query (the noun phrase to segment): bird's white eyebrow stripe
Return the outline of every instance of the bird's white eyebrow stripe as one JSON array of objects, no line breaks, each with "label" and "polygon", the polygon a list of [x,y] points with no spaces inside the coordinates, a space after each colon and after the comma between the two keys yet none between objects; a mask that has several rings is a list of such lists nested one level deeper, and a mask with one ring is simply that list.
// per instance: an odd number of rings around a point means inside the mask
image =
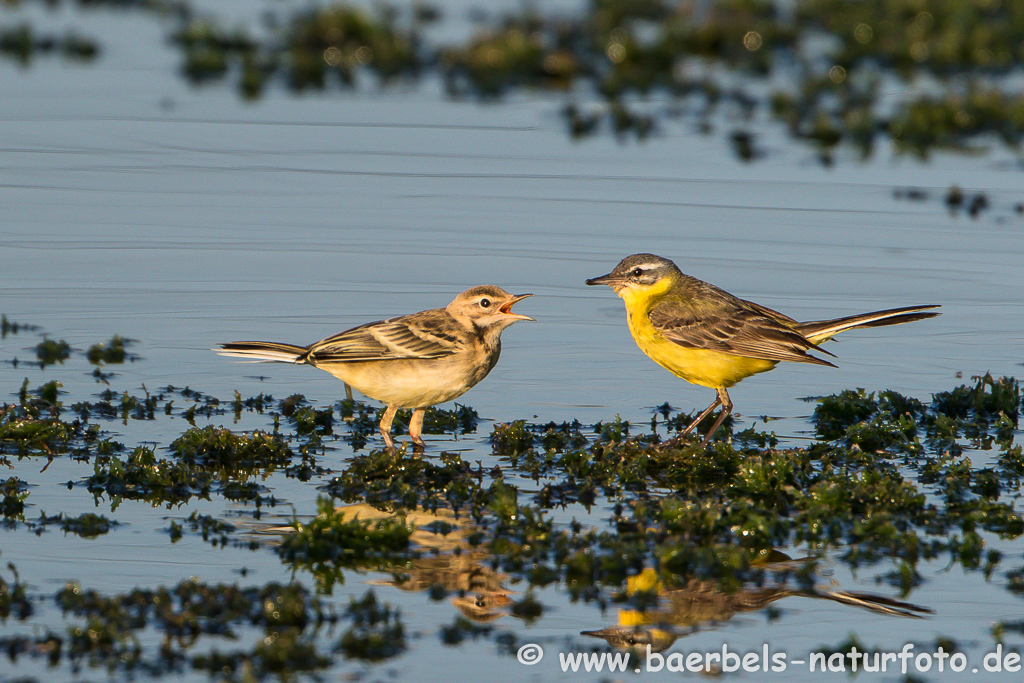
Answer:
[{"label": "bird's white eyebrow stripe", "polygon": [[648,263],[638,264],[633,268],[639,268],[645,270],[658,268],[657,267],[661,264],[650,262]]}]

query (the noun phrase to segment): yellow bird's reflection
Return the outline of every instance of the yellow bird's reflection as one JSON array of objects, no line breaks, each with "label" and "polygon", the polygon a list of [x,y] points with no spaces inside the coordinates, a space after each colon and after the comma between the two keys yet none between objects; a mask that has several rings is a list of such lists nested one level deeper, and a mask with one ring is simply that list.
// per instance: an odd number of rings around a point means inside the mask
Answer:
[{"label": "yellow bird's reflection", "polygon": [[[794,596],[831,601],[892,616],[920,618],[933,612],[928,608],[871,593],[826,589],[806,589],[777,586],[773,587],[742,588],[734,592],[723,592],[714,581],[691,580],[682,588],[666,589],[653,569],[647,569],[627,580],[626,596],[633,596],[642,593],[654,593],[657,597],[656,607],[647,610],[619,609],[617,625],[595,630],[582,631],[581,635],[601,638],[617,649],[644,652],[649,644],[653,653],[665,650],[679,638],[694,633],[703,625],[722,623],[741,613],[760,610],[781,599]],[[778,551],[770,551],[770,561],[762,564],[765,568],[779,569],[790,568],[807,560],[792,560]]]}]

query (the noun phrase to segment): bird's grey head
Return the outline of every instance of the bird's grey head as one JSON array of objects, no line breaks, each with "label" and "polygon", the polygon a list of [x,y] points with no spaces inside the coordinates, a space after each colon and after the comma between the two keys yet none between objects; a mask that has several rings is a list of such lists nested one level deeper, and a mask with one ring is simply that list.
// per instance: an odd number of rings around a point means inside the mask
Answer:
[{"label": "bird's grey head", "polygon": [[522,320],[532,321],[533,318],[512,312],[511,308],[515,303],[532,295],[531,294],[513,295],[499,287],[491,285],[482,285],[468,289],[457,296],[446,308],[449,314],[465,326],[478,328],[489,336],[497,336],[503,330],[515,322]]},{"label": "bird's grey head", "polygon": [[635,288],[644,289],[654,285],[668,276],[674,277],[681,274],[678,268],[671,260],[648,253],[641,253],[627,256],[609,273],[603,276],[587,280],[586,285],[608,285],[618,292],[625,288]]},{"label": "bird's grey head", "polygon": [[652,652],[658,652],[666,649],[674,643],[677,637],[672,631],[666,629],[640,626],[632,627],[625,627],[617,626],[593,631],[580,631],[581,635],[589,636],[604,639],[613,647],[620,650],[643,652],[649,645]]}]

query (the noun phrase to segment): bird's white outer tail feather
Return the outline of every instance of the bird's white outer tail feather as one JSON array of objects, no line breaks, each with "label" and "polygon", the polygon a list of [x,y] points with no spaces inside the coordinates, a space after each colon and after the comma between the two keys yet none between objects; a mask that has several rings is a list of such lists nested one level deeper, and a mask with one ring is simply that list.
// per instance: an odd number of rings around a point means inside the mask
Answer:
[{"label": "bird's white outer tail feather", "polygon": [[881,596],[865,593],[845,591],[830,591],[820,594],[822,597],[843,604],[864,608],[874,612],[895,616],[901,616],[915,618],[922,618],[927,614],[934,614],[933,609]]},{"label": "bird's white outer tail feather", "polygon": [[886,326],[906,323],[938,316],[940,313],[929,310],[939,307],[934,305],[925,305],[891,309],[856,315],[831,320],[803,322],[798,325],[797,330],[808,339],[816,343],[827,341],[839,333],[848,329]]},{"label": "bird's white outer tail feather", "polygon": [[273,362],[296,363],[306,351],[305,347],[279,343],[267,342],[231,342],[214,349],[219,355],[246,359],[250,362]]}]

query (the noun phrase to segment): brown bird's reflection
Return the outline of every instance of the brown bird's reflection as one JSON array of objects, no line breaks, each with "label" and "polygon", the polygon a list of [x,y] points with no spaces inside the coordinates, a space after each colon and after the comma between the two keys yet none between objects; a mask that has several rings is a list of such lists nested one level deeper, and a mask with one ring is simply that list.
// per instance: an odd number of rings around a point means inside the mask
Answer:
[{"label": "brown bird's reflection", "polygon": [[[620,609],[616,625],[596,630],[581,631],[581,635],[601,638],[617,649],[643,653],[649,644],[652,652],[664,651],[679,638],[697,632],[702,625],[723,623],[740,613],[760,610],[781,599],[794,596],[831,601],[891,616],[918,618],[933,613],[931,609],[871,593],[826,589],[807,589],[778,586],[772,587],[742,588],[734,592],[722,592],[714,581],[691,580],[682,588],[666,589],[652,568],[627,580],[626,596],[648,593],[656,593],[656,607],[646,610]],[[778,551],[771,551],[771,561],[761,565],[769,569],[786,569],[805,561],[792,560]]]},{"label": "brown bird's reflection", "polygon": [[[477,623],[488,623],[508,614],[514,601],[509,596],[515,593],[504,586],[508,576],[493,569],[486,563],[492,557],[487,551],[470,546],[467,539],[472,531],[465,516],[458,518],[448,509],[438,509],[436,514],[424,512],[404,512],[406,523],[416,528],[409,540],[421,548],[435,551],[437,555],[412,560],[396,578],[371,580],[372,585],[390,585],[407,592],[440,591],[452,596],[449,602],[468,619]],[[336,512],[364,520],[374,520],[393,515],[362,503],[336,508]]]},{"label": "brown bird's reflection", "polygon": [[448,594],[454,594],[450,601],[466,618],[478,623],[489,623],[507,614],[513,600],[509,597],[510,591],[503,585],[507,577],[482,563],[490,557],[484,550],[464,551],[458,555],[445,555],[415,560],[400,579],[382,580],[371,583],[394,586],[402,590],[411,592],[444,590]]}]

